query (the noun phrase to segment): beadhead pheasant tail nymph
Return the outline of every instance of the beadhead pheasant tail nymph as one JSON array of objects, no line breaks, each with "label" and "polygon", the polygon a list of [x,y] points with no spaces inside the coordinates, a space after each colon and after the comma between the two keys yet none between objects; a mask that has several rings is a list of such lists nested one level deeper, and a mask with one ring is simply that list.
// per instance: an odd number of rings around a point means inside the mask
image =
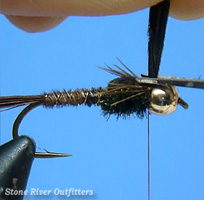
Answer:
[{"label": "beadhead pheasant tail nymph", "polygon": [[108,117],[113,114],[117,116],[117,118],[121,117],[126,118],[131,115],[139,117],[137,118],[142,118],[147,115],[148,110],[153,113],[163,115],[168,114],[172,112],[176,109],[178,103],[185,102],[178,96],[178,92],[175,87],[166,85],[140,83],[136,80],[137,76],[126,66],[121,62],[126,70],[123,69],[116,65],[115,64],[116,69],[110,68],[108,65],[107,68],[100,68],[119,77],[114,79],[108,83],[107,87],[103,88],[101,87],[89,89],[77,89],[73,91],[71,90],[59,92],[60,91],[54,91],[50,93],[44,93],[41,95],[19,96],[10,96],[0,97],[0,110],[6,110],[14,108],[19,106],[35,104],[36,106],[41,105],[45,107],[51,107],[76,106],[80,105],[91,106],[100,106],[102,111],[104,115]]}]

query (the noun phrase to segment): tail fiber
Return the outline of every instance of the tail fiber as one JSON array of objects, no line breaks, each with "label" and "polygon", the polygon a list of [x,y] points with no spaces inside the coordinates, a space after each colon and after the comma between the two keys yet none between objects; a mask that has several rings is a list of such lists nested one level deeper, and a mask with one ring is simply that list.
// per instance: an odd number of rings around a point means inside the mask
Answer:
[{"label": "tail fiber", "polygon": [[32,103],[36,103],[38,102],[43,104],[44,100],[44,96],[42,95],[31,95],[29,96],[8,96],[0,97],[0,110],[3,109],[10,109],[20,106],[27,105]]}]

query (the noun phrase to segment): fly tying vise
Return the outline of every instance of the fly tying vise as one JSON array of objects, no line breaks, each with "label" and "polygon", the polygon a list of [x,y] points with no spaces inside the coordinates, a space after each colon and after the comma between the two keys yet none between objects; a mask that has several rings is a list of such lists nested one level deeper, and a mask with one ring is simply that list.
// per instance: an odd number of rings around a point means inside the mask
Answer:
[{"label": "fly tying vise", "polygon": [[[50,93],[45,93],[41,95],[19,96],[10,96],[0,97],[0,110],[4,111],[10,109],[20,106],[27,105],[16,118],[13,127],[13,138],[18,138],[18,129],[21,122],[28,112],[38,106],[51,107],[76,106],[80,105],[93,106],[100,106],[104,116],[109,116],[113,114],[117,116],[117,118],[121,117],[126,118],[131,115],[136,116],[140,119],[147,115],[148,110],[152,113],[160,115],[164,115],[169,114],[176,110],[178,104],[185,108],[188,108],[188,104],[180,98],[177,90],[174,86],[154,83],[143,83],[140,78],[133,73],[127,66],[118,59],[120,63],[124,66],[125,70],[116,65],[114,66],[118,69],[113,69],[107,66],[107,68],[100,68],[119,77],[109,82],[106,88],[99,87],[90,89],[77,89],[73,91],[70,90],[61,92],[57,91]],[[35,157],[43,158],[60,157],[70,156],[71,155],[49,152],[44,153],[36,153]]]}]

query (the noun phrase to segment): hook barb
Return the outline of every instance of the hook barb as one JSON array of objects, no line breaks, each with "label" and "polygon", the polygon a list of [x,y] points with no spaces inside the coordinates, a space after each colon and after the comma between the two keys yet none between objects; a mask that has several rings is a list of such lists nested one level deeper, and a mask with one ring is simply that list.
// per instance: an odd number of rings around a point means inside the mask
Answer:
[{"label": "hook barb", "polygon": [[[19,138],[18,131],[20,124],[25,116],[33,109],[41,105],[41,103],[32,103],[30,104],[22,110],[18,116],[17,117],[13,125],[12,133],[13,139],[18,138],[18,136]],[[46,151],[45,153],[41,152],[35,152],[35,158],[53,158],[64,157],[68,157],[72,155],[60,153],[50,152],[46,150],[45,150]]]}]

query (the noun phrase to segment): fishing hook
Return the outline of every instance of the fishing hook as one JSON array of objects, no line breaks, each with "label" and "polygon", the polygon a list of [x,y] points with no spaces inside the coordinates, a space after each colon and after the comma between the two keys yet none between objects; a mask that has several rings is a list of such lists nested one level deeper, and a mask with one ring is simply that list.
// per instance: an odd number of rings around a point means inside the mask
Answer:
[{"label": "fishing hook", "polygon": [[[20,113],[15,120],[15,121],[13,125],[12,134],[13,139],[17,138],[19,137],[18,132],[19,127],[23,119],[28,113],[29,112],[33,109],[41,105],[42,104],[38,102],[36,103],[32,103],[25,107]],[[68,154],[67,154],[51,152],[44,150],[46,151],[45,153],[39,152],[35,152],[34,157],[37,158],[50,158],[65,157],[72,156]]]}]

